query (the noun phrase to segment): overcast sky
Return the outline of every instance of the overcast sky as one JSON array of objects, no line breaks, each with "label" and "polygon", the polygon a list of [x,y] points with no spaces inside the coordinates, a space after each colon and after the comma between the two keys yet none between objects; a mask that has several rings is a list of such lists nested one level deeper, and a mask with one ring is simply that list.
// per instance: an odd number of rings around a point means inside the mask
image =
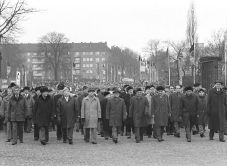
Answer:
[{"label": "overcast sky", "polygon": [[[187,13],[191,0],[27,0],[30,7],[34,7],[43,11],[43,12],[30,15],[28,20],[21,23],[24,31],[19,38],[19,41],[25,43],[34,43],[38,42],[38,38],[50,32],[56,31],[57,32],[64,33],[70,40],[70,42],[107,42],[109,47],[110,46],[114,45],[122,47],[128,47],[141,53],[143,48],[150,39],[154,39],[179,41],[185,39],[186,35],[186,31]],[[227,0],[194,0],[198,22],[198,34],[200,43],[205,43],[211,37],[211,33],[215,30],[227,27]]]}]

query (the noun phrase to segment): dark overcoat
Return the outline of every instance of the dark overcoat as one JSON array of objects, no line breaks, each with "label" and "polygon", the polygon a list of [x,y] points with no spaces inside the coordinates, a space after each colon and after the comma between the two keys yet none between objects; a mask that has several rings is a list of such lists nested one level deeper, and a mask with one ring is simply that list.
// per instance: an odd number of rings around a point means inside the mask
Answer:
[{"label": "dark overcoat", "polygon": [[123,99],[119,97],[114,97],[110,99],[109,99],[107,103],[106,110],[106,119],[109,119],[109,126],[118,126],[116,127],[122,126],[122,121],[127,118],[127,115],[125,103]]},{"label": "dark overcoat", "polygon": [[179,116],[179,112],[180,98],[185,94],[179,93],[172,93],[171,95],[170,93],[169,100],[171,112],[171,121],[174,122],[180,122],[182,121]]},{"label": "dark overcoat", "polygon": [[104,98],[101,102],[100,100],[101,111],[101,115],[103,128],[104,130],[108,130],[109,128],[109,119],[106,119],[106,108],[108,100],[106,97],[105,100]]},{"label": "dark overcoat", "polygon": [[193,94],[192,94],[189,96],[187,96],[186,94],[184,95],[180,98],[180,100],[179,115],[182,119],[182,121],[185,127],[186,125],[187,127],[188,123],[189,121],[190,123],[191,128],[193,125],[197,125],[198,106],[199,102],[198,104],[198,99],[197,95]]},{"label": "dark overcoat", "polygon": [[77,106],[76,99],[72,97],[69,96],[67,102],[64,96],[63,96],[58,100],[57,107],[57,118],[61,117],[60,118],[61,123],[61,128],[74,128],[75,123],[78,116]]},{"label": "dark overcoat", "polygon": [[9,100],[7,112],[7,116],[12,122],[15,121],[25,121],[25,119],[28,115],[28,109],[27,105],[26,100],[21,94],[17,99],[14,94]]},{"label": "dark overcoat", "polygon": [[210,90],[208,94],[207,112],[209,119],[208,125],[209,129],[220,130],[220,131],[224,131],[224,124],[227,110],[226,103],[227,102],[226,98],[226,94],[225,90],[222,89],[218,92],[216,88],[214,88]]},{"label": "dark overcoat", "polygon": [[34,124],[37,124],[37,121],[35,117],[36,117],[34,110],[35,102],[38,97],[38,96],[36,93],[32,98],[30,102],[29,108],[28,108],[32,113],[32,120]]},{"label": "dark overcoat", "polygon": [[130,100],[130,106],[129,113],[129,117],[131,117],[133,118],[133,122],[135,127],[145,127],[147,126],[147,122],[146,115],[148,114],[149,104],[147,98],[144,96],[137,96],[137,95],[133,97]]},{"label": "dark overcoat", "polygon": [[198,126],[199,125],[207,124],[207,95],[203,97],[198,96],[198,102],[199,100],[198,109],[198,113],[199,117],[197,119]]},{"label": "dark overcoat", "polygon": [[33,118],[35,118],[38,125],[38,127],[48,127],[50,123],[51,119],[52,115],[53,117],[53,112],[54,106],[53,97],[52,99],[49,95],[44,99],[42,95],[38,95],[40,96],[36,99],[34,107],[34,111],[35,117]]},{"label": "dark overcoat", "polygon": [[168,122],[168,116],[170,112],[169,101],[169,99],[167,95],[165,94],[161,97],[157,94],[155,95],[151,98],[151,114],[154,115],[154,120],[155,126],[167,126]]},{"label": "dark overcoat", "polygon": [[135,94],[129,95],[131,94],[127,94],[122,97],[124,100],[126,106],[127,118],[125,122],[126,126],[128,124],[132,125],[130,124],[133,124],[133,121],[131,117],[129,117],[129,112],[130,104],[130,100],[134,95]]}]

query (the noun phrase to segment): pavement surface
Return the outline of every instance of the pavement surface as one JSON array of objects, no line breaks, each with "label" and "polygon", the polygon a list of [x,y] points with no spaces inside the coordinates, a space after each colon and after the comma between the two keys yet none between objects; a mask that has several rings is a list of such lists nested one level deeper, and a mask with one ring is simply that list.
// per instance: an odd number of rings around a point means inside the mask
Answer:
[{"label": "pavement surface", "polygon": [[188,143],[185,138],[185,132],[181,129],[181,138],[177,138],[164,134],[164,142],[158,142],[156,139],[144,137],[144,140],[139,143],[135,143],[135,139],[129,139],[125,136],[120,136],[118,144],[113,143],[112,139],[106,140],[102,137],[98,136],[98,144],[85,143],[81,134],[74,132],[74,145],[65,144],[56,139],[56,132],[54,131],[50,132],[50,142],[45,146],[41,145],[39,141],[33,141],[33,133],[24,133],[24,143],[19,143],[13,146],[11,142],[7,144],[4,132],[0,130],[0,166],[42,166],[40,165],[50,166],[94,166],[168,166],[227,166],[227,142],[219,142],[218,134],[215,134],[214,140],[210,142],[208,135],[208,131],[205,132],[206,137],[200,139],[199,135],[192,136],[192,142]]}]

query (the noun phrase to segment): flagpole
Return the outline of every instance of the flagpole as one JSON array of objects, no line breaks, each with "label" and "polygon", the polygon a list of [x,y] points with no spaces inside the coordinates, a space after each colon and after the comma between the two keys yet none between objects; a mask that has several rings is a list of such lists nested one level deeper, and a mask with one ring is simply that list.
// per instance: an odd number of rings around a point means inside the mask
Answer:
[{"label": "flagpole", "polygon": [[194,85],[196,81],[196,59],[195,54],[196,56],[195,51],[195,43],[193,39],[194,47],[194,53],[193,51],[194,57]]},{"label": "flagpole", "polygon": [[72,62],[72,73],[71,77],[72,81],[71,80],[72,84],[72,88],[73,86],[73,68],[74,62]]},{"label": "flagpole", "polygon": [[169,52],[169,48],[167,48],[168,60],[168,70],[169,82],[169,86],[171,84],[171,80],[170,71],[170,63]]}]

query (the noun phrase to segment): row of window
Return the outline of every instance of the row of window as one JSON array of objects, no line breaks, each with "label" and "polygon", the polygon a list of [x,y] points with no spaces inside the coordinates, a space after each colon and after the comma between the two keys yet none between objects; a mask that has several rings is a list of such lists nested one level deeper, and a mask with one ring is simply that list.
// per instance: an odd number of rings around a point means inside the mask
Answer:
[{"label": "row of window", "polygon": [[[105,55],[105,52],[68,52],[68,55],[75,55],[73,56],[77,57],[81,54],[82,55],[98,55],[96,56],[101,55]],[[27,55],[30,56],[30,55],[35,56],[45,56],[45,52],[42,52],[38,54],[39,53],[33,52],[35,53],[29,53],[28,51]],[[48,55],[51,55],[51,53],[48,53]]]},{"label": "row of window", "polygon": [[93,67],[93,64],[83,64],[83,67]]},{"label": "row of window", "polygon": [[[83,61],[93,61],[93,58],[83,58]],[[99,62],[100,60],[100,58],[95,58],[96,62]],[[104,62],[105,60],[105,58],[101,58],[101,61]]]}]

